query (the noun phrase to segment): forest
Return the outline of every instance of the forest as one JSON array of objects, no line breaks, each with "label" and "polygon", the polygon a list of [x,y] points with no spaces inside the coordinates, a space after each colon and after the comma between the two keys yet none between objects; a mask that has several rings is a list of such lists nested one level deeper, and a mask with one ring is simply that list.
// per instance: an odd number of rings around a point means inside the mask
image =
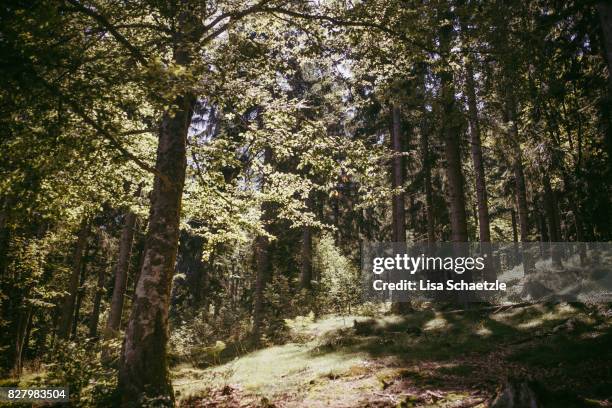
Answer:
[{"label": "forest", "polygon": [[[612,277],[612,140],[612,1],[600,0],[2,0],[0,14],[0,387],[34,388],[69,387],[69,407],[471,407],[612,407],[612,284],[598,301],[552,296],[540,281],[560,278],[586,287],[584,276]],[[411,298],[393,302],[365,297],[363,265],[371,243],[500,245],[493,278],[510,270],[526,280],[521,295],[503,303]],[[2,399],[0,406],[34,406],[29,402]]]}]

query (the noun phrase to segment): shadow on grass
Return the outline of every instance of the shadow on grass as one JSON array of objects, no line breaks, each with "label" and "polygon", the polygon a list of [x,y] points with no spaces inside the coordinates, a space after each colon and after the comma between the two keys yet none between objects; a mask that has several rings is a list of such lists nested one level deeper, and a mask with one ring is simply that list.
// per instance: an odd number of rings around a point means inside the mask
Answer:
[{"label": "shadow on grass", "polygon": [[507,378],[518,377],[531,381],[546,406],[589,406],[590,400],[602,401],[612,396],[612,332],[601,316],[595,317],[593,310],[579,304],[540,304],[522,308],[516,308],[496,313],[492,310],[455,312],[422,311],[403,316],[390,316],[356,323],[353,329],[328,333],[312,353],[366,353],[372,357],[391,359],[398,368],[388,374],[383,383],[402,383],[406,385],[444,390],[478,390],[490,396]]}]

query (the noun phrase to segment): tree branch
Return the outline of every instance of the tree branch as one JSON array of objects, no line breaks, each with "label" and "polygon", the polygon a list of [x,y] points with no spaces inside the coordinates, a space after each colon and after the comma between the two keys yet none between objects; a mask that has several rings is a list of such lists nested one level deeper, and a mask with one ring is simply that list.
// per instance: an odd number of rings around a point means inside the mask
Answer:
[{"label": "tree branch", "polygon": [[112,133],[103,127],[87,114],[81,106],[75,101],[67,97],[56,87],[37,75],[36,76],[44,87],[53,94],[57,96],[60,100],[68,105],[72,110],[76,114],[86,123],[103,136],[110,142],[111,146],[121,153],[123,156],[132,161],[144,170],[151,173],[160,178],[160,180],[168,186],[172,186],[172,183],[168,177],[161,173],[156,169],[148,164],[125,148],[112,134]]},{"label": "tree branch", "polygon": [[143,65],[147,65],[147,59],[139,49],[129,42],[107,18],[93,9],[83,5],[76,0],[65,0],[79,11],[92,18],[101,26],[110,32],[116,40],[126,48],[135,59]]},{"label": "tree branch", "polygon": [[261,0],[261,1],[241,11],[229,12],[223,13],[217,17],[210,23],[203,27],[203,31],[206,32],[214,28],[217,24],[228,18],[231,20],[217,28],[211,33],[201,40],[204,44],[212,40],[225,31],[234,22],[241,19],[246,16],[261,11],[270,0]]},{"label": "tree branch", "polygon": [[283,14],[291,17],[304,19],[308,20],[325,21],[332,23],[339,26],[352,27],[361,27],[374,28],[393,36],[424,51],[435,54],[439,54],[439,51],[431,48],[425,44],[408,37],[404,34],[391,29],[381,24],[372,22],[344,20],[339,18],[324,15],[304,13],[285,9],[280,7],[264,7],[256,11],[259,12],[265,12]]}]

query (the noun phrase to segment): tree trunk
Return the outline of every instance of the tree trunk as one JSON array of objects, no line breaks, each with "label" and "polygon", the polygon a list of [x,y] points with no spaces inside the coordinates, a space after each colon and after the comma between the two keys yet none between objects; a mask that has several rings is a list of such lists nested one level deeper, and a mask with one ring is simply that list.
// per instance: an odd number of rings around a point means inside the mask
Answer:
[{"label": "tree trunk", "polygon": [[545,212],[548,223],[548,230],[550,233],[550,238],[551,242],[559,242],[560,240],[559,233],[560,229],[557,223],[557,218],[555,208],[556,204],[553,190],[551,185],[550,180],[547,176],[543,176],[544,198],[544,202]]},{"label": "tree trunk", "polygon": [[90,248],[87,248],[83,259],[77,292],[74,309],[74,316],[72,325],[71,336],[72,339],[76,339],[78,332],[78,325],[80,321],[80,312],[83,299],[85,292],[85,288],[84,284],[87,277],[87,273],[89,258]]},{"label": "tree trunk", "polygon": [[89,323],[89,338],[97,338],[98,334],[98,327],[101,301],[105,291],[105,281],[107,269],[107,265],[98,265],[98,277],[97,284],[94,296],[92,312],[91,313]]},{"label": "tree trunk", "polygon": [[514,171],[516,195],[519,220],[521,242],[528,242],[529,238],[528,210],[525,181],[522,160],[520,156],[520,152],[517,151],[516,154],[519,155],[514,164]]},{"label": "tree trunk", "polygon": [[514,260],[513,264],[515,265],[518,264],[519,259],[518,236],[518,227],[517,222],[516,211],[514,207],[511,210],[511,216],[512,230],[514,246]]},{"label": "tree trunk", "polygon": [[133,212],[128,211],[125,218],[119,245],[119,251],[117,263],[115,269],[115,274],[114,285],[106,331],[105,335],[108,338],[115,336],[119,331],[123,312],[123,307],[132,249],[133,243],[134,231],[136,224],[136,216]]},{"label": "tree trunk", "polygon": [[[401,122],[400,109],[398,105],[394,103],[392,107],[392,126],[391,128],[392,148],[394,155],[392,163],[392,186],[394,190],[403,189],[404,180],[403,173],[404,173],[402,140],[401,131]],[[405,195],[403,191],[393,195],[392,202],[392,225],[393,229],[392,242],[406,242]]]},{"label": "tree trunk", "polygon": [[24,306],[24,310],[19,312],[18,320],[15,343],[15,353],[13,371],[13,373],[18,379],[22,373],[23,361],[23,352],[27,337],[28,329],[31,324],[32,312],[32,306]]},{"label": "tree trunk", "polygon": [[[603,0],[598,2],[597,6],[603,37],[602,39],[604,44],[603,48],[604,54],[608,69],[608,90],[606,98],[601,105],[602,107],[603,121],[605,125],[605,144],[608,155],[608,157],[612,157],[612,3],[608,0]],[[608,160],[608,171],[612,173],[612,160]]]},{"label": "tree trunk", "polygon": [[[168,337],[168,312],[170,301],[171,286],[178,246],[181,204],[186,170],[186,141],[196,98],[194,94],[186,93],[176,97],[174,101],[174,109],[165,113],[160,126],[154,185],[151,197],[151,203],[142,268],[135,291],[130,319],[126,328],[119,370],[119,387],[123,407],[142,406],[145,400],[154,400],[156,406],[173,406],[174,397],[168,371],[166,356],[166,345]],[[175,59],[179,65],[187,65],[189,61],[188,51],[178,48],[175,52]]]},{"label": "tree trunk", "polygon": [[[440,92],[443,109],[443,123],[442,128],[446,162],[446,171],[448,186],[448,198],[450,210],[451,230],[451,242],[467,242],[468,238],[464,188],[464,181],[462,173],[460,143],[461,145],[461,125],[459,121],[459,112],[457,111],[452,69],[449,63],[440,74]],[[443,54],[450,54],[450,46],[454,32],[452,23],[454,16],[448,15],[447,20],[440,30],[440,47]]]},{"label": "tree trunk", "polygon": [[446,172],[448,184],[448,199],[450,208],[451,230],[451,240],[454,242],[468,242],[466,209],[465,208],[464,183],[461,167],[460,138],[460,134],[458,128],[450,123],[455,115],[454,104],[454,90],[448,89],[449,85],[448,82],[443,85],[446,89],[442,92],[450,95],[452,101],[449,100],[449,96],[445,97],[445,116],[444,133],[446,165]]},{"label": "tree trunk", "polygon": [[578,248],[580,263],[581,266],[585,265],[587,255],[586,251],[586,247],[584,243],[584,231],[578,203],[577,199],[572,201],[572,205],[574,216],[574,220],[576,232],[576,240],[578,243]]},{"label": "tree trunk", "polygon": [[[512,91],[508,90],[506,105],[507,112],[506,117],[509,122],[510,134],[510,141],[513,151],[513,167],[515,186],[516,203],[517,203],[520,232],[520,242],[524,243],[529,241],[528,205],[524,172],[518,127],[518,117],[516,111],[516,102]],[[531,271],[531,259],[523,246],[521,253],[523,260],[523,268],[525,275]]]},{"label": "tree trunk", "polygon": [[425,204],[427,231],[427,240],[430,244],[436,242],[435,229],[435,225],[432,182],[431,171],[431,158],[429,142],[429,126],[426,109],[423,107],[422,112],[423,116],[420,128],[420,143],[422,162],[423,181],[424,185],[425,199]]},{"label": "tree trunk", "polygon": [[60,339],[67,339],[71,331],[71,327],[73,319],[75,302],[79,283],[79,279],[81,272],[84,252],[86,247],[89,230],[89,225],[88,220],[83,220],[78,235],[76,244],[73,255],[72,262],[71,274],[68,286],[68,294],[64,297],[59,326],[57,334]]},{"label": "tree trunk", "polygon": [[256,268],[256,277],[254,298],[253,311],[253,321],[252,336],[254,344],[258,344],[261,338],[261,333],[263,318],[264,291],[269,279],[269,239],[265,236],[260,236],[256,238],[255,246]]},{"label": "tree trunk", "polygon": [[490,225],[484,164],[481,141],[480,126],[478,116],[476,95],[473,70],[471,63],[467,61],[466,68],[466,83],[468,102],[468,111],[470,130],[471,153],[474,167],[477,198],[479,237],[480,242],[490,242]]},{"label": "tree trunk", "polygon": [[556,204],[554,192],[553,192],[549,177],[545,175],[543,178],[544,196],[544,208],[547,221],[551,244],[551,254],[553,265],[560,268],[562,265],[561,257],[557,243],[561,241],[559,234],[560,230],[558,223],[557,211],[555,210]]},{"label": "tree trunk", "polygon": [[[264,310],[264,302],[265,288],[271,277],[269,253],[269,241],[268,237],[264,235],[259,235],[255,241],[255,251],[256,273],[255,289],[253,303],[253,324],[251,336],[254,344],[258,344],[261,338],[261,332]],[[262,203],[262,220],[265,224],[265,228],[269,228],[268,222],[271,220],[271,211],[269,203]],[[264,163],[270,163],[272,157],[272,153],[270,149],[266,147],[264,155]],[[265,187],[265,179],[262,182],[262,191]]]},{"label": "tree trunk", "polygon": [[538,214],[540,226],[540,233],[541,231],[540,238],[542,243],[546,243],[550,242],[550,240],[548,232],[548,228],[546,223],[546,219],[543,214],[539,211],[538,210]]},{"label": "tree trunk", "polygon": [[612,4],[607,0],[603,0],[598,3],[597,6],[601,26],[603,35],[605,56],[608,67],[608,86],[611,91],[612,89]]},{"label": "tree trunk", "polygon": [[312,279],[312,228],[308,226],[304,226],[302,232],[302,249],[301,254],[302,260],[300,281],[300,285],[302,289],[310,290],[312,287],[311,283]]},{"label": "tree trunk", "polygon": [[4,198],[0,200],[0,277],[5,275],[7,266],[8,256],[10,237],[9,214],[8,210],[9,208],[9,198]]}]

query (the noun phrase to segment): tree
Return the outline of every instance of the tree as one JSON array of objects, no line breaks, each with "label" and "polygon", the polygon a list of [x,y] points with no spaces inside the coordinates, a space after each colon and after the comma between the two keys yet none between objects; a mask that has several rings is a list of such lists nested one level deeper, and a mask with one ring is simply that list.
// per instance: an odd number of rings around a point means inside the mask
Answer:
[{"label": "tree", "polygon": [[110,337],[116,334],[120,327],[122,314],[123,314],[124,299],[127,283],[128,273],[132,250],[137,219],[136,214],[128,210],[124,216],[124,223],[119,244],[119,251],[116,265],[114,269],[115,274],[113,290],[106,330],[106,337]]},{"label": "tree", "polygon": [[68,292],[65,296],[63,303],[58,331],[57,332],[58,337],[62,339],[67,339],[71,332],[75,307],[75,302],[79,284],[79,279],[81,272],[84,253],[87,245],[87,241],[89,233],[89,221],[85,218],[82,222],[77,235],[77,240],[74,249],[70,279],[68,287]]},{"label": "tree", "polygon": [[443,66],[440,73],[440,96],[444,119],[442,131],[445,149],[447,183],[449,191],[448,198],[450,209],[452,242],[467,242],[468,240],[464,185],[461,160],[461,119],[456,107],[455,92],[453,81],[453,74],[449,64],[451,44],[454,34],[453,22],[454,18],[452,14],[442,12],[442,23],[440,29],[440,53],[443,57],[442,62]]},{"label": "tree", "polygon": [[405,196],[403,191],[404,187],[404,172],[403,145],[401,127],[401,114],[400,109],[397,103],[393,103],[391,110],[392,123],[391,128],[391,132],[392,150],[394,153],[392,165],[392,186],[394,190],[392,202],[392,223],[393,229],[392,242],[406,242]]}]

